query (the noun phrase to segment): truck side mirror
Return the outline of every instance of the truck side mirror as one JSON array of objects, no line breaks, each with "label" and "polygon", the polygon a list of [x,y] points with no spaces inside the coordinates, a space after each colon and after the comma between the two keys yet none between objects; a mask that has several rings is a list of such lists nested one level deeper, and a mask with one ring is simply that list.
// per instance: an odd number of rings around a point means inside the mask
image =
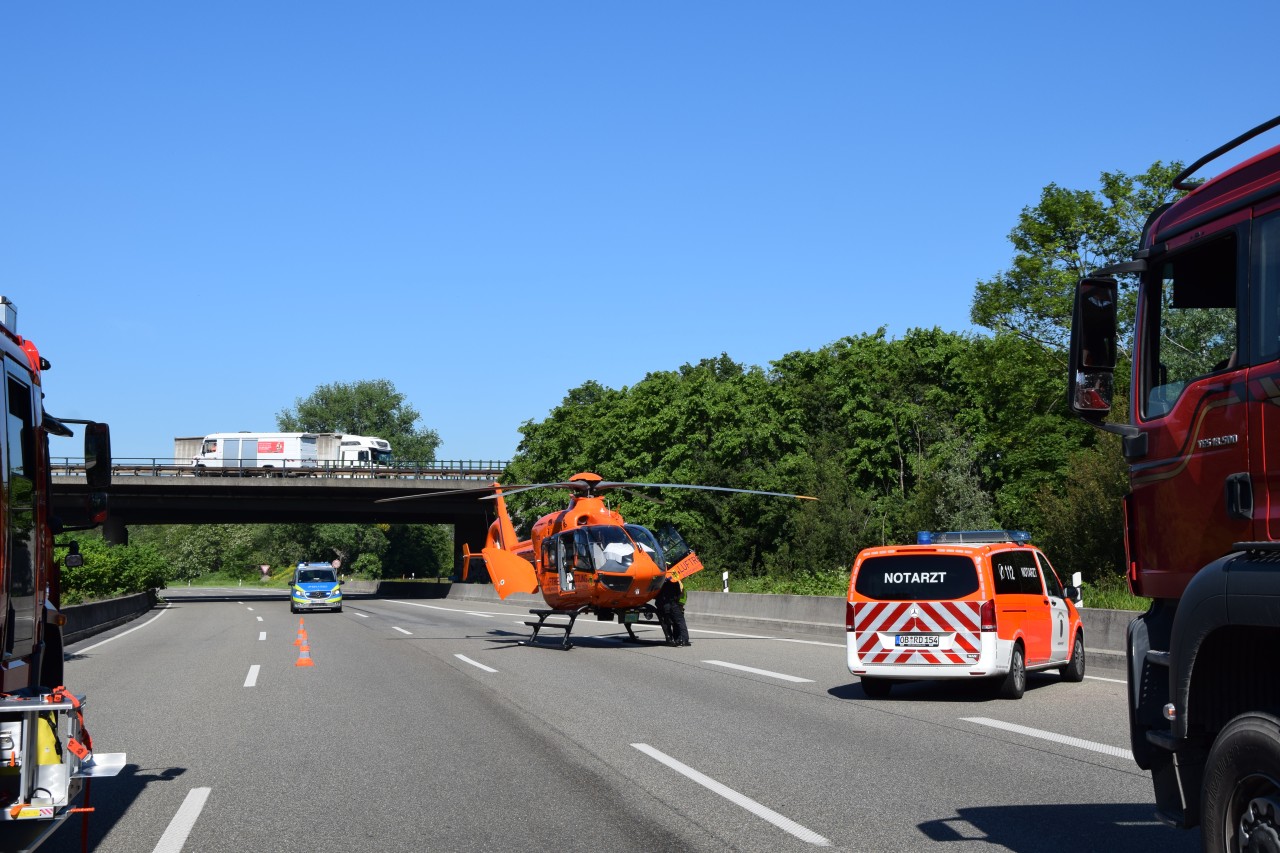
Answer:
[{"label": "truck side mirror", "polygon": [[107,491],[111,480],[111,455],[109,426],[104,423],[90,422],[85,425],[84,444],[85,469],[87,486],[91,492]]},{"label": "truck side mirror", "polygon": [[78,542],[72,540],[67,543],[68,551],[67,555],[63,558],[63,565],[68,568],[73,568],[83,566],[83,556],[80,554]]},{"label": "truck side mirror", "polygon": [[1111,409],[1116,358],[1118,285],[1113,277],[1086,277],[1080,281],[1076,289],[1071,338],[1069,376],[1069,406],[1072,412],[1091,423],[1101,423]]}]

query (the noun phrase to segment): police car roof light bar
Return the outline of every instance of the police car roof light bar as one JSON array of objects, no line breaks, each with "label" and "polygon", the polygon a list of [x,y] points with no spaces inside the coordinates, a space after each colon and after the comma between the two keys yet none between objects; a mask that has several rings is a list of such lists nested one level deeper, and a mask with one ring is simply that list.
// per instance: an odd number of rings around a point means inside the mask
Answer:
[{"label": "police car roof light bar", "polygon": [[1026,531],[1012,530],[971,530],[942,532],[918,531],[917,544],[955,544],[978,543],[996,543],[1011,542],[1019,544],[1028,544],[1031,540],[1030,533]]}]

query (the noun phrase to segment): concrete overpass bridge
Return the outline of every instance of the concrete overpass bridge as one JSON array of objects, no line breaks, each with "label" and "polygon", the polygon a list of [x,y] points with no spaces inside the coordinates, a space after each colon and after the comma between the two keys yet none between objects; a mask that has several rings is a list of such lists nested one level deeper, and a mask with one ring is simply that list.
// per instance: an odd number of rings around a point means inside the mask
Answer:
[{"label": "concrete overpass bridge", "polygon": [[[491,520],[492,505],[473,494],[449,492],[486,485],[500,478],[506,462],[442,462],[426,465],[367,468],[318,468],[302,476],[269,476],[261,469],[243,469],[230,476],[195,476],[189,463],[177,464],[167,459],[114,463],[107,522],[103,528],[104,538],[113,543],[127,543],[127,526],[152,524],[353,523],[445,524],[454,527],[455,565],[461,566],[461,547],[465,543],[478,551]],[[87,488],[81,460],[64,460],[53,467],[53,510],[67,525],[87,524]],[[430,493],[440,496],[378,505],[381,498]]]}]

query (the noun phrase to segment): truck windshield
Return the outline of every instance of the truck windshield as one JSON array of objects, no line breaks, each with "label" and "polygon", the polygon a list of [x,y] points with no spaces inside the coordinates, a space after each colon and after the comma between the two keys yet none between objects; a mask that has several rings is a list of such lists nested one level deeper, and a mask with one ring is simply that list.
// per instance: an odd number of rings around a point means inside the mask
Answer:
[{"label": "truck windshield", "polygon": [[1143,415],[1149,418],[1167,415],[1189,382],[1215,372],[1233,369],[1243,362],[1238,356],[1237,315],[1237,243],[1233,232],[1171,257],[1152,273],[1146,283],[1141,369]]},{"label": "truck windshield", "polygon": [[963,555],[930,553],[926,554],[899,554],[866,558],[859,568],[854,587],[857,592],[869,599],[889,601],[927,601],[950,600],[970,595],[980,588],[974,559]]}]

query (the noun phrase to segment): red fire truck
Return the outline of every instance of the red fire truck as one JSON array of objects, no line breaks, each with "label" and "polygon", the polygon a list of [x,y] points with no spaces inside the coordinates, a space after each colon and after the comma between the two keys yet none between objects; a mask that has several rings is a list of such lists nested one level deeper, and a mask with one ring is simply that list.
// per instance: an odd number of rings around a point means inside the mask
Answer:
[{"label": "red fire truck", "polygon": [[[1190,166],[1173,183],[1188,194],[1151,215],[1136,259],[1097,271],[1078,284],[1070,354],[1069,401],[1072,410],[1099,427],[1121,435],[1131,489],[1124,502],[1128,581],[1134,594],[1152,598],[1151,607],[1128,627],[1128,695],[1132,750],[1138,764],[1152,773],[1158,813],[1166,822],[1186,829],[1200,825],[1206,851],[1280,851],[1280,146],[1260,154],[1200,184],[1189,179],[1204,166],[1280,123],[1279,117],[1226,144]],[[1118,343],[1118,275],[1138,282],[1128,423],[1108,423]]]},{"label": "red fire truck", "polygon": [[[0,806],[0,848],[32,849],[74,811],[92,777],[115,775],[125,762],[123,754],[96,754],[84,725],[82,700],[63,687],[63,615],[59,612],[60,576],[53,549],[54,535],[63,530],[94,526],[106,519],[106,489],[110,478],[109,432],[106,425],[82,421],[60,421],[43,412],[42,375],[51,367],[33,343],[17,335],[14,304],[0,296],[0,390],[5,416],[0,419]],[[86,480],[86,524],[73,527],[52,516],[49,435],[73,436],[66,422],[84,425]],[[79,554],[66,558],[74,566]]]}]

